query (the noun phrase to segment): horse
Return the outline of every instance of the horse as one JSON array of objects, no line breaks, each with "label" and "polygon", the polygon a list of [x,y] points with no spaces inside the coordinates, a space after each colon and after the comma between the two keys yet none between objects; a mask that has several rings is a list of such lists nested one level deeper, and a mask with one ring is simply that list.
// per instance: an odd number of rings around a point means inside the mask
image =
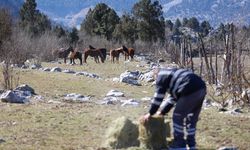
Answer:
[{"label": "horse", "polygon": [[104,63],[104,57],[101,51],[99,50],[101,49],[85,49],[84,52],[84,62],[87,63],[86,61],[88,57],[89,56],[94,57],[94,59],[96,63],[100,63],[99,58],[100,57],[101,58],[101,62]]},{"label": "horse", "polygon": [[115,63],[114,62],[116,58],[117,64],[119,61],[119,57],[120,53],[124,54],[124,51],[122,46],[121,48],[113,49],[110,50],[110,53],[111,63]]},{"label": "horse", "polygon": [[58,51],[58,49],[53,51],[52,54],[54,57],[59,58],[63,58],[64,59],[64,63],[66,64],[66,60],[71,51],[73,51],[73,47],[70,46],[70,47],[66,49],[64,48],[60,48]]},{"label": "horse", "polygon": [[[96,49],[101,51],[103,58],[104,62],[106,60],[107,54],[107,49],[105,48],[94,48],[93,46],[89,45],[89,49]],[[102,59],[102,58],[101,57],[101,59]]]},{"label": "horse", "polygon": [[82,65],[82,53],[78,51],[76,51],[73,49],[71,49],[69,55],[68,56],[70,59],[70,64],[76,64],[74,60],[75,59],[79,59],[80,61],[80,65]]},{"label": "horse", "polygon": [[128,48],[123,45],[122,47],[125,53],[125,62],[128,58],[128,61],[130,56],[131,60],[133,60],[135,52],[136,51],[132,48]]}]

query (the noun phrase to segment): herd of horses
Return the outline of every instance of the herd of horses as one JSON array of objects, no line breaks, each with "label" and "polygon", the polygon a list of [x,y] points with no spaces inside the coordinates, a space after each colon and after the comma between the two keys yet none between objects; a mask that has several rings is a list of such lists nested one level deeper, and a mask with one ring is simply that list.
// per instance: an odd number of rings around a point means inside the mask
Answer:
[{"label": "herd of horses", "polygon": [[75,59],[79,59],[80,60],[80,64],[81,66],[83,62],[86,63],[87,63],[87,59],[89,56],[94,58],[94,60],[96,63],[100,63],[100,60],[103,64],[104,63],[106,59],[108,54],[110,55],[110,59],[111,63],[119,62],[119,57],[121,53],[125,56],[125,61],[130,59],[133,60],[135,52],[136,51],[132,48],[128,48],[123,45],[122,47],[115,49],[111,49],[109,53],[107,53],[107,49],[105,48],[96,48],[90,45],[89,46],[88,48],[83,50],[83,52],[78,51],[76,50],[71,46],[68,48],[67,49],[63,48],[56,50],[55,49],[52,53],[52,55],[57,58],[63,58],[64,60],[65,65],[68,57],[70,60],[70,64],[75,64]]}]

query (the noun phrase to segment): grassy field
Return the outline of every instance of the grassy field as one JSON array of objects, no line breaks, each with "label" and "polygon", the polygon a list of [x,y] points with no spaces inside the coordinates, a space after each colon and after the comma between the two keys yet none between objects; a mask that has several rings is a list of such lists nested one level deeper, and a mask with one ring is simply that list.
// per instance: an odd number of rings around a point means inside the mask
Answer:
[{"label": "grassy field", "polygon": [[[13,104],[0,102],[0,149],[9,150],[20,149],[24,150],[31,149],[36,149],[46,150],[50,149],[57,150],[69,150],[78,149],[95,150],[99,148],[104,140],[104,135],[112,120],[122,116],[126,116],[132,120],[136,121],[142,115],[148,111],[149,102],[143,102],[138,106],[127,106],[123,107],[119,105],[100,105],[96,103],[104,98],[108,91],[115,89],[125,93],[125,99],[133,98],[139,100],[144,97],[152,97],[154,92],[154,87],[149,84],[140,86],[133,86],[123,83],[117,83],[110,81],[112,78],[117,77],[126,70],[134,71],[139,70],[143,71],[146,68],[139,68],[135,67],[139,62],[132,62],[124,64],[122,60],[119,64],[111,64],[107,62],[103,64],[96,64],[92,60],[82,66],[77,65],[73,66],[63,64],[51,63],[42,63],[42,67],[53,67],[57,66],[61,68],[70,69],[77,71],[85,71],[97,74],[103,78],[101,80],[80,76],[76,76],[71,74],[44,72],[37,70],[18,70],[20,74],[20,84],[27,84],[35,89],[35,92],[43,97],[42,100],[33,100],[28,104]],[[209,108],[202,111],[198,125],[197,140],[199,149],[216,149],[223,146],[233,146],[237,147],[241,150],[250,149],[250,121],[249,112],[245,111],[242,116],[234,116],[224,113],[220,113],[214,108]],[[84,103],[77,103],[67,102],[63,100],[62,95],[70,93],[78,93],[84,95],[91,95],[91,101]],[[51,100],[61,102],[59,103],[50,103]],[[170,112],[168,118],[172,117]]]}]

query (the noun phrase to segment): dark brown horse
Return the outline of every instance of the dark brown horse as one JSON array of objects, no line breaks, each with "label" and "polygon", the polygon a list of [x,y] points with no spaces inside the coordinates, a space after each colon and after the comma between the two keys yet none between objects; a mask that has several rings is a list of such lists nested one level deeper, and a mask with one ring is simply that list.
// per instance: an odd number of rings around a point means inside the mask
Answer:
[{"label": "dark brown horse", "polygon": [[125,62],[128,58],[129,61],[129,56],[131,60],[133,60],[135,52],[136,51],[132,48],[128,48],[123,45],[122,47],[125,53]]},{"label": "dark brown horse", "polygon": [[94,48],[93,46],[89,45],[89,49],[96,49],[101,51],[103,58],[104,62],[106,60],[107,54],[107,49],[105,48]]},{"label": "dark brown horse", "polygon": [[70,52],[74,50],[73,49],[70,45],[70,47],[66,49],[64,48],[62,48],[58,50],[58,49],[53,51],[52,54],[55,58],[63,58],[64,59],[64,63],[66,64],[66,60]]},{"label": "dark brown horse", "polygon": [[113,49],[110,50],[110,53],[111,63],[114,63],[116,59],[117,63],[119,63],[119,57],[120,53],[124,54],[124,51],[122,46],[121,48]]},{"label": "dark brown horse", "polygon": [[76,64],[74,60],[75,59],[79,59],[80,61],[80,65],[82,65],[82,53],[78,51],[71,49],[69,55],[68,56],[70,59],[70,64]]},{"label": "dark brown horse", "polygon": [[96,63],[100,63],[99,58],[100,57],[101,58],[101,62],[104,63],[105,59],[104,61],[104,57],[102,53],[99,49],[85,49],[84,52],[84,62],[87,63],[86,61],[88,57],[89,56],[94,57],[94,59]]},{"label": "dark brown horse", "polygon": [[52,53],[53,56],[57,58],[63,58],[64,60],[65,65],[66,63],[66,59],[69,58],[70,58],[70,64],[73,64],[71,63],[75,64],[74,58],[75,59],[77,59],[77,57],[80,61],[81,66],[82,64],[82,53],[80,52],[74,51],[73,47],[70,46],[70,47],[66,49],[64,48],[62,48],[58,50],[54,50]]}]

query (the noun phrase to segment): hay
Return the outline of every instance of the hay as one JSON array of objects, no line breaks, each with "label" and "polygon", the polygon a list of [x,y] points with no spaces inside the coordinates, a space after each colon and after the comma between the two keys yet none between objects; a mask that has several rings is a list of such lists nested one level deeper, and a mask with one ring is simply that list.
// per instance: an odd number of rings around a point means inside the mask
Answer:
[{"label": "hay", "polygon": [[170,136],[170,127],[169,122],[164,121],[164,117],[151,117],[148,122],[147,121],[144,125],[140,123],[139,126],[139,134],[140,148],[147,149],[155,150],[159,150],[167,148],[167,140],[166,138]]},{"label": "hay", "polygon": [[105,140],[103,144],[103,147],[106,147],[116,149],[126,148],[134,146],[139,146],[138,135],[139,135],[138,130],[138,126],[137,126],[130,121],[129,119],[125,117],[122,117],[112,122],[106,133]]}]

